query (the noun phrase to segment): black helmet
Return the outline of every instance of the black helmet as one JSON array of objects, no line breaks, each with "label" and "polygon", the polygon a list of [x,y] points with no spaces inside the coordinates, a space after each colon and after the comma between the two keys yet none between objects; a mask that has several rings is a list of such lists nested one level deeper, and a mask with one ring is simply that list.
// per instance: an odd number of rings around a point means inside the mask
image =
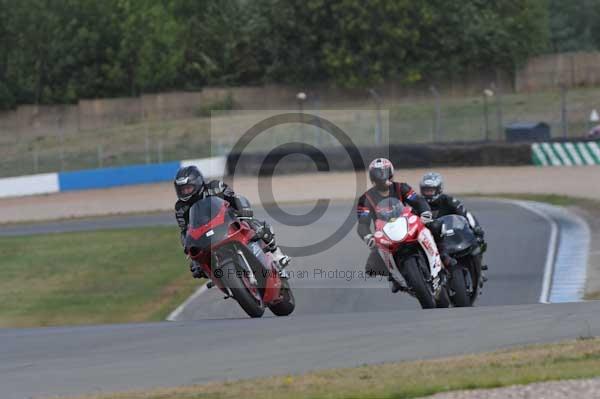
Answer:
[{"label": "black helmet", "polygon": [[369,175],[371,182],[375,185],[377,189],[381,190],[385,190],[389,187],[389,183],[393,179],[394,169],[392,162],[385,158],[376,158],[370,163],[369,168]]},{"label": "black helmet", "polygon": [[443,192],[443,179],[440,173],[433,172],[429,172],[424,175],[421,180],[420,185],[420,190],[421,194],[428,202],[432,202],[436,200]]},{"label": "black helmet", "polygon": [[196,166],[187,166],[179,168],[174,181],[174,185],[177,196],[179,200],[186,201],[196,195],[204,189],[205,182],[202,174]]}]

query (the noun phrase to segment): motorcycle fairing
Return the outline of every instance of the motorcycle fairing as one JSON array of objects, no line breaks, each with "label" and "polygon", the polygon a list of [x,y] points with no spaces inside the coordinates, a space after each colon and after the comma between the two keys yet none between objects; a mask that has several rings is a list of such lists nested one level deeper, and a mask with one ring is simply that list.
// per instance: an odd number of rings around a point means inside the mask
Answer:
[{"label": "motorcycle fairing", "polygon": [[432,234],[429,229],[424,228],[419,234],[418,237],[418,241],[426,255],[430,266],[431,273],[431,277],[435,279],[439,273],[442,269],[442,265],[441,258],[436,245]]},{"label": "motorcycle fairing", "polygon": [[395,220],[389,222],[383,227],[383,231],[388,238],[392,241],[397,242],[401,242],[405,239],[409,232],[409,228],[408,219],[405,217],[400,217]]}]

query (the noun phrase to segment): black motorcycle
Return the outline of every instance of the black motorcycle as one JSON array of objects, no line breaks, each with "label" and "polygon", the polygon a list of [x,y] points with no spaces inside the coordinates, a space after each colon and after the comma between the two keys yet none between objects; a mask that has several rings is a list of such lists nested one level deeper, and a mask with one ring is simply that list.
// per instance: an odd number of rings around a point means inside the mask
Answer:
[{"label": "black motorcycle", "polygon": [[450,300],[455,307],[467,307],[472,306],[478,297],[480,288],[482,288],[484,280],[482,273],[482,256],[485,249],[485,243],[480,240],[474,233],[465,217],[457,215],[447,215],[437,219],[442,225],[442,243],[448,254],[456,260],[458,263],[449,270],[449,279],[447,287],[449,292]]}]

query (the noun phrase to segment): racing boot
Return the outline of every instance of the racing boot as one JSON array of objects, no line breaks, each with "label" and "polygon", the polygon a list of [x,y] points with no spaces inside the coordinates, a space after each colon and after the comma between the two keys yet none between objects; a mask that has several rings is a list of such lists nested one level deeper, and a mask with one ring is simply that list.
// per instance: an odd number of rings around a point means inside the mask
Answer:
[{"label": "racing boot", "polygon": [[445,252],[441,252],[440,255],[442,262],[444,265],[446,269],[448,269],[456,265],[458,262],[453,258]]},{"label": "racing boot", "polygon": [[440,272],[438,276],[439,280],[439,284],[438,285],[442,287],[446,285],[448,281],[448,277],[450,273],[450,269],[459,263],[452,257],[444,251],[440,251],[440,257],[444,266]]},{"label": "racing boot", "polygon": [[271,251],[274,260],[279,266],[281,271],[282,270],[288,266],[292,258],[287,255],[283,254],[283,253],[279,247],[275,247],[275,249]]},{"label": "racing boot", "polygon": [[286,266],[290,263],[291,259],[289,256],[284,254],[276,243],[275,236],[274,232],[271,226],[265,222],[261,223],[254,222],[256,227],[256,237],[263,240],[265,244],[264,251],[267,252],[271,252],[275,262],[278,266],[280,270],[280,274]]},{"label": "racing boot", "polygon": [[390,276],[388,276],[388,280],[390,283],[391,291],[392,293],[396,293],[400,291],[404,291],[403,292],[407,291],[407,287],[401,284],[394,279]]}]

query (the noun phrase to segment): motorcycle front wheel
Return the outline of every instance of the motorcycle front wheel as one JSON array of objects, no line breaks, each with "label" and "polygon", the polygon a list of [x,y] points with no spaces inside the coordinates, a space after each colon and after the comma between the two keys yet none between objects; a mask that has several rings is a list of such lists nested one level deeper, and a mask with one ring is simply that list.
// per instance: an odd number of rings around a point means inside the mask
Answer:
[{"label": "motorcycle front wheel", "polygon": [[436,302],[434,296],[427,283],[417,259],[414,257],[410,257],[404,261],[404,276],[409,287],[411,287],[422,308],[427,309],[436,308]]},{"label": "motorcycle front wheel", "polygon": [[263,315],[265,310],[265,306],[261,298],[257,287],[253,286],[248,279],[244,270],[241,266],[237,266],[232,258],[225,259],[220,269],[222,273],[220,279],[224,285],[230,289],[234,298],[242,308],[250,317],[257,318]]},{"label": "motorcycle front wheel", "polygon": [[464,269],[461,265],[457,267],[455,267],[451,274],[450,287],[454,293],[452,297],[452,301],[455,307],[467,307],[471,306],[471,302],[467,291],[464,272],[470,272]]}]

